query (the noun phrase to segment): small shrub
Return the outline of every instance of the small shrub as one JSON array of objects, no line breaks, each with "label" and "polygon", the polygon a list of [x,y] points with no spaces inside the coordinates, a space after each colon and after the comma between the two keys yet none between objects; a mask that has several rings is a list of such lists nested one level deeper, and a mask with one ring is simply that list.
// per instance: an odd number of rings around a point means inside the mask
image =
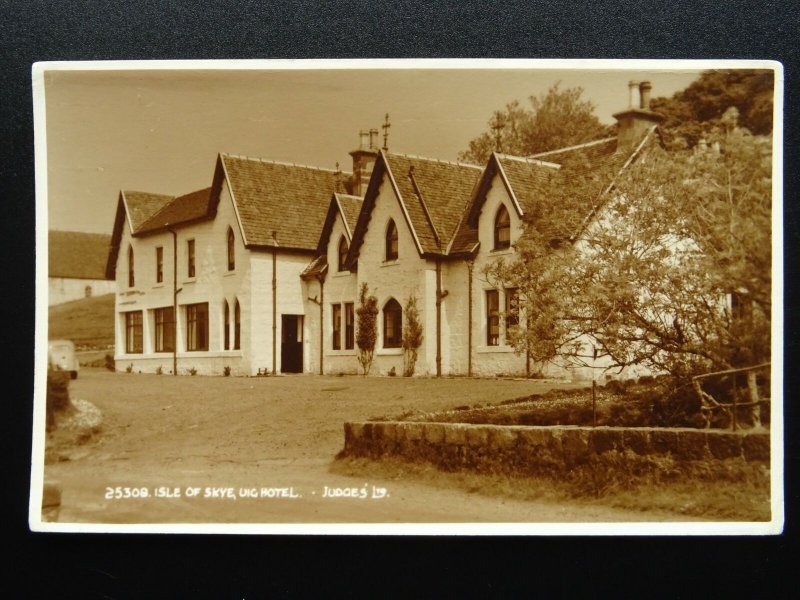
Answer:
[{"label": "small shrub", "polygon": [[114,357],[110,354],[106,354],[104,358],[104,365],[107,370],[114,372],[116,369]]},{"label": "small shrub", "polygon": [[160,365],[159,365],[156,370],[156,374],[158,375],[162,375],[163,373],[163,367]]},{"label": "small shrub", "polygon": [[357,357],[359,363],[365,376],[369,373],[373,360],[375,347],[377,339],[377,318],[378,312],[377,299],[374,295],[370,295],[368,286],[366,282],[361,285],[359,297],[359,305],[356,311],[357,315],[357,331],[356,335]]},{"label": "small shrub", "polygon": [[409,297],[404,308],[402,343],[404,362],[403,377],[409,377],[413,376],[418,356],[418,352],[423,340],[423,328],[419,318],[419,312],[417,306],[417,298],[412,293]]},{"label": "small shrub", "polygon": [[126,372],[128,373],[132,373],[133,371],[133,365],[131,362],[126,368]]},{"label": "small shrub", "polygon": [[62,412],[68,408],[70,403],[68,387],[70,378],[69,372],[48,370],[47,377],[46,410],[46,430],[50,431],[55,428],[55,413]]},{"label": "small shrub", "polygon": [[189,374],[194,377],[197,373],[197,369],[195,367],[191,367],[189,370]]},{"label": "small shrub", "polygon": [[231,372],[231,367],[229,366],[225,366],[223,370],[223,373],[225,377],[226,377],[230,376]]},{"label": "small shrub", "polygon": [[392,377],[396,376],[396,370],[394,366],[389,370],[388,375],[388,376]]}]

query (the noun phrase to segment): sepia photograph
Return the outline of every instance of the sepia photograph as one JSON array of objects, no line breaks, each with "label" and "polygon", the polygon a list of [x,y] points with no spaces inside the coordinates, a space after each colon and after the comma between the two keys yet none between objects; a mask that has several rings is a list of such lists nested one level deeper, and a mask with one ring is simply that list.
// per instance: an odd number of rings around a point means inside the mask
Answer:
[{"label": "sepia photograph", "polygon": [[358,60],[158,61],[36,63],[33,68],[37,216],[36,371],[29,521],[34,531],[91,532],[522,535],[627,534],[778,534],[783,529],[782,198],[783,69],[773,61],[376,59]]}]

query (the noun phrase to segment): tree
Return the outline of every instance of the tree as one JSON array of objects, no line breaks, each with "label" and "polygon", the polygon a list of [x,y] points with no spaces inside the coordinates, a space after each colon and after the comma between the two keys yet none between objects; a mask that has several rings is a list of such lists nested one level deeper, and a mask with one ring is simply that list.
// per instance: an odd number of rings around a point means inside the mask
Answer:
[{"label": "tree", "polygon": [[374,351],[377,339],[377,328],[378,302],[376,296],[368,294],[368,286],[365,281],[360,288],[359,305],[356,311],[357,315],[357,330],[356,334],[357,354],[357,359],[363,370],[363,375],[368,375],[374,358]]},{"label": "tree", "polygon": [[495,111],[488,123],[489,130],[470,141],[467,150],[459,154],[459,160],[483,165],[493,150],[512,155],[524,156],[590,141],[609,134],[609,128],[602,125],[594,114],[594,104],[581,99],[583,89],[578,87],[559,90],[559,84],[555,84],[546,93],[529,98],[531,109],[526,109],[516,100],[506,105],[504,110]]},{"label": "tree", "polygon": [[[493,268],[491,275],[519,288],[525,300],[525,326],[518,329],[517,348],[528,348],[534,360],[562,359],[581,364],[591,364],[595,353],[585,344],[589,340],[613,368],[641,365],[657,372],[666,372],[683,382],[696,373],[751,365],[770,359],[771,265],[771,137],[753,136],[739,128],[712,137],[706,150],[666,152],[655,148],[614,180],[614,188],[591,225],[574,227],[587,213],[578,207],[581,198],[595,197],[599,182],[572,175],[569,190],[559,192],[580,200],[559,209],[550,208],[561,199],[556,196],[530,218],[519,246],[519,260]],[[570,243],[558,243],[569,229],[572,236]],[[603,175],[607,181],[614,172]]]},{"label": "tree", "polygon": [[715,131],[724,129],[723,116],[730,108],[735,108],[738,114],[738,124],[756,135],[769,135],[772,131],[774,79],[773,72],[769,70],[736,69],[706,71],[694,82],[685,89],[676,93],[670,98],[654,98],[651,102],[651,109],[665,116],[662,128],[667,142],[670,146],[691,148]]},{"label": "tree", "polygon": [[413,376],[418,354],[418,350],[422,343],[423,339],[423,328],[419,318],[419,312],[417,306],[417,297],[413,294],[408,297],[404,310],[404,317],[402,341],[402,345],[404,357],[404,369],[403,376],[408,377]]}]

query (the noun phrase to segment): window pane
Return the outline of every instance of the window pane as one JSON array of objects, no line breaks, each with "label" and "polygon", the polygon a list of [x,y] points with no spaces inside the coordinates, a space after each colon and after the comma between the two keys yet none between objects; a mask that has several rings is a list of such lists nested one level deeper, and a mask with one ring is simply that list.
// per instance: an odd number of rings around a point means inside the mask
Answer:
[{"label": "window pane", "polygon": [[173,307],[164,307],[166,308],[156,309],[155,314],[156,331],[155,352],[170,352],[175,350],[175,331],[174,312]]},{"label": "window pane", "polygon": [[332,304],[332,346],[335,351],[341,349],[341,304]]},{"label": "window pane", "polygon": [[187,350],[192,351],[208,350],[208,303],[201,303],[203,304],[186,305],[187,324]]},{"label": "window pane", "polygon": [[163,247],[156,247],[156,283],[163,283]]},{"label": "window pane", "polygon": [[195,240],[187,240],[187,258],[188,262],[187,267],[188,277],[195,277]]},{"label": "window pane", "polygon": [[492,346],[499,345],[499,294],[497,290],[486,290],[487,322],[487,345]]},{"label": "window pane", "polygon": [[393,348],[401,346],[402,328],[402,310],[399,304],[396,300],[392,299],[384,306],[384,348]]},{"label": "window pane", "polygon": [[139,311],[125,313],[126,323],[126,353],[143,353],[143,333],[142,312]]},{"label": "window pane", "polygon": [[234,244],[235,240],[233,232],[230,228],[228,231],[227,244],[228,270],[231,271],[235,269],[235,249]]},{"label": "window pane", "polygon": [[345,349],[354,349],[354,303],[345,303]]},{"label": "window pane", "polygon": [[240,349],[240,307],[237,299],[235,306],[234,313],[234,349]]}]

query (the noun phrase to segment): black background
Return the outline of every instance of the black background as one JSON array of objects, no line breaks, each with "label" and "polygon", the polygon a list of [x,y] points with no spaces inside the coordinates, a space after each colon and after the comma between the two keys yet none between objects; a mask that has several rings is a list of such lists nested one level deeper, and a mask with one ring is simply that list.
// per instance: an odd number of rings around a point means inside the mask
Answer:
[{"label": "black background", "polygon": [[[314,590],[331,595],[363,596],[406,595],[429,597],[444,591],[505,597],[522,595],[584,597],[626,596],[691,597],[702,587],[712,588],[715,597],[789,597],[796,586],[790,570],[796,530],[797,411],[792,392],[798,382],[792,359],[798,350],[794,295],[798,241],[797,160],[797,11],[789,3],[728,1],[633,2],[451,1],[434,3],[365,1],[319,2],[176,2],[152,0],[102,2],[0,1],[0,108],[2,128],[0,165],[2,228],[3,319],[0,334],[3,361],[2,428],[3,479],[0,487],[4,524],[3,544],[11,553],[3,588],[19,582],[24,596],[106,598],[203,597],[232,598],[295,597]],[[263,58],[349,58],[353,57],[644,58],[743,58],[780,60],[785,66],[785,224],[786,488],[786,534],[770,537],[682,538],[350,537],[69,534],[32,534],[27,525],[32,416],[34,301],[34,166],[30,70],[33,62],[52,60]]]}]

